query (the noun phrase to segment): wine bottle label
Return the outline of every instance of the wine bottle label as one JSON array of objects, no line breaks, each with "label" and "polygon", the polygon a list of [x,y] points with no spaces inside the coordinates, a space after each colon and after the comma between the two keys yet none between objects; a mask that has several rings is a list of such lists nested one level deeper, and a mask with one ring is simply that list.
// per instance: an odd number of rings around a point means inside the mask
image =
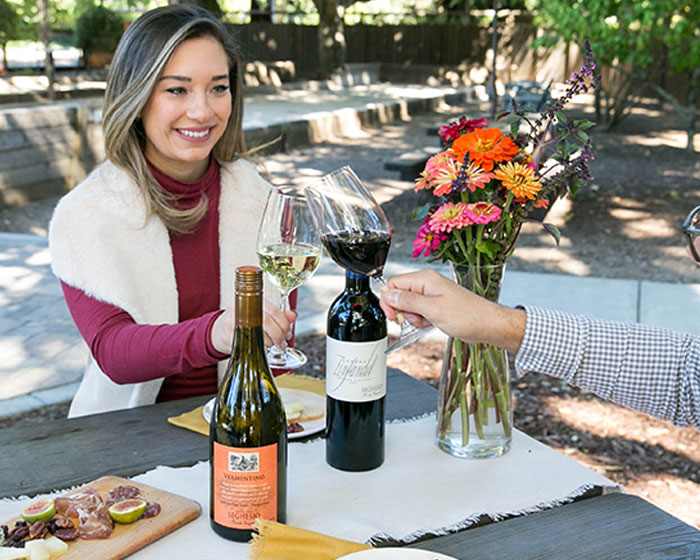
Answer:
[{"label": "wine bottle label", "polygon": [[363,342],[346,342],[327,337],[326,355],[327,365],[326,391],[329,396],[336,399],[351,402],[365,402],[380,399],[386,395],[386,362],[385,351],[387,347],[387,337],[377,341]]},{"label": "wine bottle label", "polygon": [[216,523],[234,529],[252,530],[255,519],[259,517],[268,520],[277,521],[277,444],[256,448],[235,448],[213,442],[213,518]]}]

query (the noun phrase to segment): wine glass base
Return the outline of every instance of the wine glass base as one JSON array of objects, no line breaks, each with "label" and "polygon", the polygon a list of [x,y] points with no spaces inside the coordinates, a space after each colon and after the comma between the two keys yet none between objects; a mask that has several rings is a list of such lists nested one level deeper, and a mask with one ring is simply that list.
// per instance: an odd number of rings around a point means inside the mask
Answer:
[{"label": "wine glass base", "polygon": [[435,327],[418,328],[411,326],[408,328],[402,328],[399,338],[396,340],[386,349],[385,354],[389,354],[404,348],[416,342],[422,338]]},{"label": "wine glass base", "polygon": [[269,368],[282,369],[298,369],[307,363],[308,359],[304,353],[294,348],[288,348],[283,352],[275,352],[272,348],[268,351],[267,358]]}]

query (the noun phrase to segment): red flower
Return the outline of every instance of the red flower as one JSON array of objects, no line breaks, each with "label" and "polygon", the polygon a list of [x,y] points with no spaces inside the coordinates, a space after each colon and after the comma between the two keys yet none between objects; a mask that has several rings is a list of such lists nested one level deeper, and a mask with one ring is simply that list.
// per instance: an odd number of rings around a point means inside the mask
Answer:
[{"label": "red flower", "polygon": [[464,116],[457,121],[452,122],[439,128],[438,134],[442,139],[443,141],[448,143],[456,139],[463,134],[470,133],[479,128],[485,128],[489,126],[489,122],[486,118],[472,119],[468,119]]}]

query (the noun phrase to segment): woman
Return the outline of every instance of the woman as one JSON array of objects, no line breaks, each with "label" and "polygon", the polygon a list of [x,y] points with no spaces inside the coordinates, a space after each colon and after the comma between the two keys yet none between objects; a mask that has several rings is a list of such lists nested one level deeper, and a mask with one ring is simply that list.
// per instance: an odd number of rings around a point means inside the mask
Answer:
[{"label": "woman", "polygon": [[[269,186],[244,157],[246,151],[242,127],[242,85],[235,44],[223,25],[203,8],[186,5],[172,5],[146,12],[128,28],[120,42],[108,76],[103,109],[103,128],[107,160],[58,203],[50,225],[49,239],[53,270],[61,282],[68,307],[91,352],[84,377],[70,407],[70,417],[215,392],[232,342],[233,277],[236,266],[257,262],[255,239]],[[269,305],[264,326],[268,342],[283,344],[294,316]]]}]

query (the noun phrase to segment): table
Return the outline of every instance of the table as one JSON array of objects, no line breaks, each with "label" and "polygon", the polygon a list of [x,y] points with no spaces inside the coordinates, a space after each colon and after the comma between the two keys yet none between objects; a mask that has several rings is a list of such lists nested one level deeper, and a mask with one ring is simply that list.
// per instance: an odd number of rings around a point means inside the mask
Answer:
[{"label": "table", "polygon": [[[0,497],[30,495],[80,484],[108,474],[131,476],[148,471],[159,465],[189,466],[208,458],[208,440],[202,436],[167,424],[166,418],[189,410],[206,402],[208,396],[127,410],[0,431]],[[564,559],[569,560],[597,558],[700,558],[700,532],[639,498],[623,494],[590,495],[566,505],[524,516],[471,528],[451,535],[431,538],[409,546],[437,551],[467,560],[502,559]],[[388,382],[387,417],[391,419],[419,416],[434,410],[436,397],[434,389],[396,370],[390,370]]]}]

